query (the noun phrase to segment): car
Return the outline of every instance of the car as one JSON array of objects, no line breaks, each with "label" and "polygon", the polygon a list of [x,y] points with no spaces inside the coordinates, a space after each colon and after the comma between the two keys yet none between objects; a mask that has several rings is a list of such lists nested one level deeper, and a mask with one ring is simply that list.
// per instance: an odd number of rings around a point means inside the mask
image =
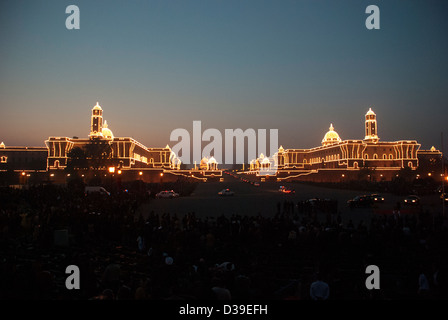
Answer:
[{"label": "car", "polygon": [[285,188],[285,186],[280,186],[279,188],[279,192],[283,192],[283,191]]},{"label": "car", "polygon": [[405,204],[410,205],[416,205],[420,204],[420,198],[418,196],[414,195],[409,195],[403,200]]},{"label": "car", "polygon": [[85,194],[97,193],[110,196],[110,192],[105,189],[104,187],[98,186],[86,186],[85,189]]},{"label": "car", "polygon": [[258,182],[254,182],[253,184],[254,186],[259,187],[260,185],[260,183]]},{"label": "car", "polygon": [[224,189],[218,192],[218,195],[223,196],[233,196],[234,194],[234,192],[227,188],[228,189]]},{"label": "car", "polygon": [[174,198],[179,197],[179,194],[175,192],[172,190],[164,190],[166,191],[162,191],[156,194],[156,198],[170,198],[170,199]]},{"label": "car", "polygon": [[372,205],[374,200],[373,199],[371,196],[365,195],[360,195],[356,196],[352,199],[348,200],[347,203],[350,207],[368,207]]},{"label": "car", "polygon": [[384,202],[385,198],[378,194],[371,194],[370,197],[372,198],[373,202]]},{"label": "car", "polygon": [[448,205],[448,193],[443,193],[445,194],[441,194],[440,197],[441,201],[446,205]]},{"label": "car", "polygon": [[284,188],[282,192],[285,194],[295,194],[295,190],[293,189],[288,188]]}]

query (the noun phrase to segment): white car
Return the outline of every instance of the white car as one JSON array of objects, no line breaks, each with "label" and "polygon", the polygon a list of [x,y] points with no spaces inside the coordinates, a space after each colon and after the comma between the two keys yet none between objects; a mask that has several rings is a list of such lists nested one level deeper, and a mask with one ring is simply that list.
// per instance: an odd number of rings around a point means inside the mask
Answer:
[{"label": "white car", "polygon": [[98,186],[86,186],[85,189],[85,194],[96,193],[102,194],[105,195],[110,195],[110,191],[109,193],[104,187]]},{"label": "white car", "polygon": [[234,192],[229,189],[225,189],[221,190],[219,193],[218,191],[218,195],[223,196],[233,196],[234,194]]},{"label": "white car", "polygon": [[164,190],[166,191],[162,191],[156,194],[156,198],[172,198],[179,197],[179,194],[174,192],[173,190]]}]

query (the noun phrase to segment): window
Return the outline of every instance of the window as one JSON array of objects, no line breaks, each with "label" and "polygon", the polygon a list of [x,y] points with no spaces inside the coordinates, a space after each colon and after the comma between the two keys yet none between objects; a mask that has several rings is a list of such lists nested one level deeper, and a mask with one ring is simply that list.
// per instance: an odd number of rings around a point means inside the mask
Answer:
[{"label": "window", "polygon": [[374,154],[373,159],[378,159],[378,155],[376,154]]},{"label": "window", "polygon": [[7,157],[6,156],[2,156],[1,159],[1,163],[7,163]]},{"label": "window", "polygon": [[364,157],[364,159],[368,159],[368,154],[365,154]]},{"label": "window", "polygon": [[59,160],[55,160],[54,163],[54,167],[57,168],[59,167]]},{"label": "window", "polygon": [[393,159],[393,155],[391,154],[389,154],[389,159]]},{"label": "window", "polygon": [[306,164],[307,162],[307,160],[305,159],[303,159],[303,163]]},{"label": "window", "polygon": [[353,166],[356,170],[358,167],[358,162],[354,162]]},{"label": "window", "polygon": [[383,154],[383,159],[387,159],[387,155],[385,154]]},{"label": "window", "polygon": [[413,166],[411,161],[408,162],[408,167],[412,168]]}]

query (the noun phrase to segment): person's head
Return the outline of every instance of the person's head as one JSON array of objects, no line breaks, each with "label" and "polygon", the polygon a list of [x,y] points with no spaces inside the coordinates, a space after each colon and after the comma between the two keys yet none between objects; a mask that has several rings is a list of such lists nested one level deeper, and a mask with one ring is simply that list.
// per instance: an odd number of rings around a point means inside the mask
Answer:
[{"label": "person's head", "polygon": [[114,294],[112,290],[110,289],[106,289],[101,293],[100,298],[102,300],[114,300]]},{"label": "person's head", "polygon": [[215,276],[215,277],[212,278],[211,283],[212,287],[224,287],[224,284],[221,278]]},{"label": "person's head", "polygon": [[131,291],[129,287],[125,286],[121,286],[118,291],[117,294],[117,300],[130,300],[131,298]]}]

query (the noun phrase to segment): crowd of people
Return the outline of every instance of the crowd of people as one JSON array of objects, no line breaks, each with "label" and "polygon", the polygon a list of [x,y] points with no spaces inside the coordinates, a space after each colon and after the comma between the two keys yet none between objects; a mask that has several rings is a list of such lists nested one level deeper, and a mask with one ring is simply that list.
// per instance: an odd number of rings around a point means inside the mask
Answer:
[{"label": "crowd of people", "polygon": [[[2,255],[0,266],[0,299],[42,299],[167,300],[254,300],[273,299],[277,300],[348,299],[448,299],[447,265],[444,258],[448,255],[448,234],[443,216],[429,216],[424,212],[413,215],[382,215],[356,225],[351,221],[345,221],[337,211],[324,213],[325,219],[318,220],[319,213],[303,210],[303,203],[280,203],[270,217],[250,212],[237,212],[224,216],[199,218],[192,212],[184,216],[166,212],[142,212],[141,207],[150,199],[126,191],[109,195],[74,193],[68,188],[52,186],[38,186],[26,190],[2,189],[0,193],[0,248]],[[367,275],[365,271],[367,265],[377,265],[381,271],[381,290],[368,290],[365,285]],[[81,274],[79,290],[67,290],[65,269],[70,265],[78,266]]]}]

